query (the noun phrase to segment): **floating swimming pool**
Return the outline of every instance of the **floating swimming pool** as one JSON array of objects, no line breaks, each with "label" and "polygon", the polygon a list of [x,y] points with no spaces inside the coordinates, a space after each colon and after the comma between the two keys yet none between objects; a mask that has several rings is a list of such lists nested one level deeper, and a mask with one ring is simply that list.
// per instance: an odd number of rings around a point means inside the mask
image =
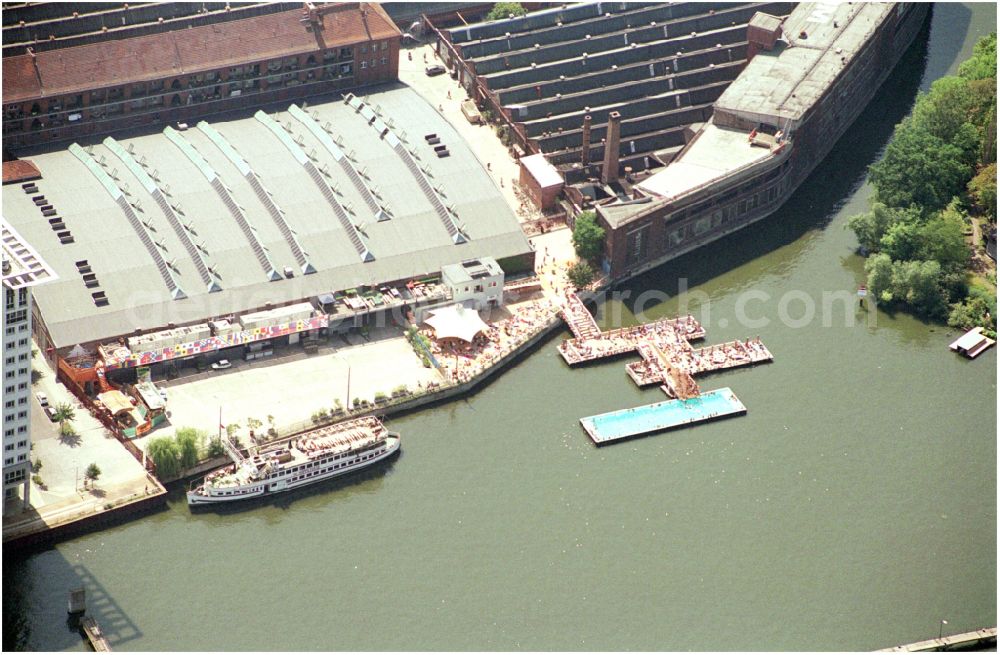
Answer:
[{"label": "floating swimming pool", "polygon": [[665,430],[733,415],[743,414],[748,410],[728,387],[704,393],[696,398],[688,400],[673,400],[582,418],[581,423],[592,440],[599,445],[631,437]]}]

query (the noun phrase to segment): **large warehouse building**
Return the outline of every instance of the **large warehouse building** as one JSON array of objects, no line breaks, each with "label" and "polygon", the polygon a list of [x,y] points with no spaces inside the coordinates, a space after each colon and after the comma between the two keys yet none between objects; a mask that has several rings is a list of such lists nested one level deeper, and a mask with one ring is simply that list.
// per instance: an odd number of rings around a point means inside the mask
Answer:
[{"label": "large warehouse building", "polygon": [[[159,364],[267,339],[313,335],[344,314],[342,297],[352,297],[363,314],[366,292],[376,309],[418,283],[439,277],[443,266],[493,256],[508,273],[531,268],[532,250],[500,192],[458,133],[412,89],[386,87],[362,99],[349,94],[340,100],[219,123],[200,122],[183,129],[168,126],[161,133],[59,150],[31,157],[42,179],[5,186],[2,213],[49,263],[60,279],[36,290],[34,336],[48,358],[98,354],[98,364],[108,370]],[[431,146],[423,136],[436,133],[441,143]],[[418,288],[409,302],[414,307],[422,297]]]},{"label": "large warehouse building", "polygon": [[3,110],[3,144],[5,151],[19,152],[24,147],[102,135],[124,129],[161,125],[173,121],[191,121],[214,114],[359,87],[397,79],[401,33],[379,4],[353,3],[299,5],[296,9],[276,11],[284,6],[253,3],[231,6],[227,3],[180,3],[107,6],[53,3],[4,7]]}]

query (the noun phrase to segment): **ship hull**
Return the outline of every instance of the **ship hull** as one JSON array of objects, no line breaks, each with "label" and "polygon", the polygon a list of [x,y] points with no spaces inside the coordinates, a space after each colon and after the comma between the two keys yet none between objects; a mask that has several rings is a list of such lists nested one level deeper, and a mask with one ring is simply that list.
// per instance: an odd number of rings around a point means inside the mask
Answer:
[{"label": "ship hull", "polygon": [[188,504],[191,508],[209,506],[230,505],[246,500],[271,496],[313,485],[317,483],[339,477],[365,469],[398,453],[400,449],[400,440],[396,437],[390,437],[386,451],[366,460],[338,469],[331,468],[327,471],[310,477],[293,481],[287,479],[290,477],[259,481],[232,489],[233,494],[224,496],[204,493],[194,490],[188,491],[186,495]]}]

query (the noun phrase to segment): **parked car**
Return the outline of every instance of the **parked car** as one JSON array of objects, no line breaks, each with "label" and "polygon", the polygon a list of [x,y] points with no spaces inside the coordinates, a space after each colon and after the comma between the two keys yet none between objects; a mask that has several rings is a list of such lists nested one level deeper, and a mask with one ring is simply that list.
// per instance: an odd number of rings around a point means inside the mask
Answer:
[{"label": "parked car", "polygon": [[438,64],[434,64],[426,67],[425,72],[427,76],[435,76],[446,73],[446,68],[442,65]]},{"label": "parked car", "polygon": [[56,421],[56,409],[49,405],[44,406],[44,411],[50,421]]},{"label": "parked car", "polygon": [[222,370],[231,368],[232,364],[229,360],[224,359],[214,363],[210,366],[214,370]]},{"label": "parked car", "polygon": [[46,394],[42,392],[36,392],[36,396],[42,408],[48,407],[49,403]]}]

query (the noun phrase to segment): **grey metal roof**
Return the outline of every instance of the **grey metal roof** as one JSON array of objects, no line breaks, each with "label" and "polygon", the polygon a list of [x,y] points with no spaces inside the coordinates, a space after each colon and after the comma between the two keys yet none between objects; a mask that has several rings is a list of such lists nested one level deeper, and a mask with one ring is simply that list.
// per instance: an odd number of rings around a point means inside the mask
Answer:
[{"label": "grey metal roof", "polygon": [[[187,298],[173,301],[149,255],[119,207],[91,173],[65,149],[33,158],[44,178],[37,183],[74,236],[76,242],[62,245],[29,196],[5,189],[2,213],[57,271],[60,281],[38,288],[35,296],[56,347],[99,340],[174,323],[178,324],[312,297],[327,292],[424,275],[465,259],[490,256],[500,259],[529,252],[531,248],[497,187],[456,131],[412,89],[396,86],[368,94],[369,104],[382,107],[382,115],[432,173],[431,181],[443,191],[469,241],[456,246],[400,156],[352,109],[340,101],[308,106],[305,110],[329,129],[345,153],[354,155],[357,171],[365,171],[393,217],[379,222],[369,215],[368,204],[326,147],[286,111],[277,115],[278,122],[291,125],[291,135],[335,187],[340,203],[351,208],[375,259],[364,264],[315,184],[286,146],[260,122],[252,118],[212,124],[252,168],[277,205],[317,272],[302,276],[288,241],[236,165],[203,131],[193,128],[181,133],[223,181],[279,272],[290,266],[295,277],[270,283],[255,259],[250,242],[206,178],[179,147],[160,134],[120,140],[166,193],[222,289],[210,294],[186,248],[143,185],[105,145],[94,145],[92,154],[126,191],[140,218],[145,221]],[[74,263],[87,258],[111,304],[97,308]],[[452,154],[439,160],[422,135],[436,132]]]}]

